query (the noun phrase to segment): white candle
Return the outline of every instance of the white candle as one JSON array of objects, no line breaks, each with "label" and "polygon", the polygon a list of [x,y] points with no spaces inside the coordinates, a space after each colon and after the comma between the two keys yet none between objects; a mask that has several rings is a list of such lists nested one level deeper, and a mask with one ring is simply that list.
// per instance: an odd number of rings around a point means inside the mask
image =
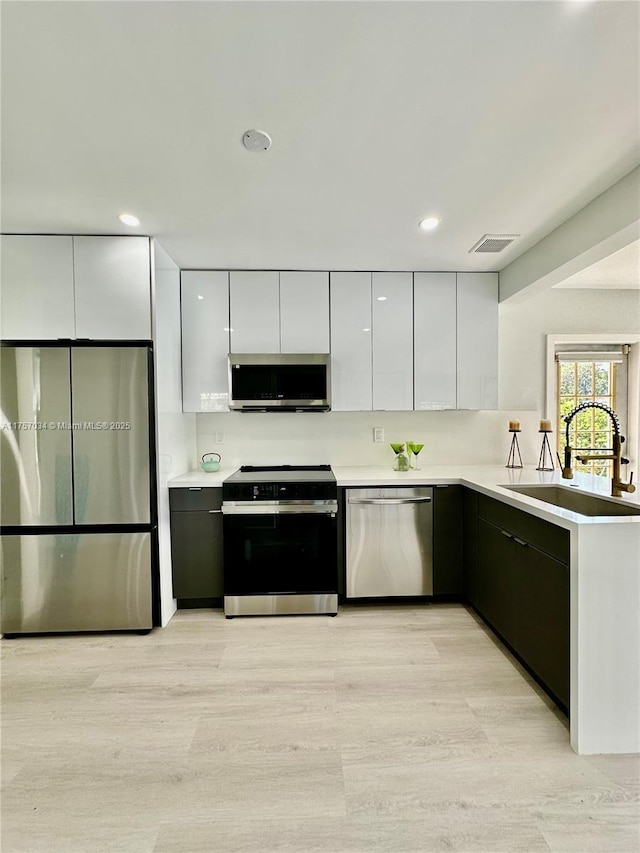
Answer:
[{"label": "white candle", "polygon": [[552,427],[551,420],[547,419],[542,419],[540,422],[540,431],[548,432],[552,432]]},{"label": "white candle", "polygon": [[510,420],[509,423],[509,430],[512,431],[519,431],[520,429],[520,421],[518,420]]}]

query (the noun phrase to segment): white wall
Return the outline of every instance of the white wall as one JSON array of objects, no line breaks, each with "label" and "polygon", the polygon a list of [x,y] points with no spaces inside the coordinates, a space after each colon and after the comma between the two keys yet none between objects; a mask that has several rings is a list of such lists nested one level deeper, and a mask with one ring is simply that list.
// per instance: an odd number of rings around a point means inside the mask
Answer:
[{"label": "white wall", "polygon": [[[532,417],[528,412],[486,412],[444,411],[439,412],[384,412],[276,413],[272,414],[240,413],[197,415],[197,438],[199,455],[213,450],[221,453],[225,465],[261,463],[296,463],[301,464],[328,463],[335,465],[393,465],[394,454],[389,446],[390,442],[414,440],[425,444],[420,460],[422,467],[455,462],[462,464],[507,462],[510,438],[506,427],[510,417]],[[384,427],[386,440],[380,444],[373,442],[373,427]],[[225,444],[216,444],[217,431],[225,431]]]},{"label": "white wall", "polygon": [[156,424],[158,480],[158,505],[161,617],[162,625],[166,625],[176,609],[176,604],[172,591],[170,521],[167,480],[196,467],[195,444],[195,415],[182,413],[181,387],[180,273],[178,267],[160,246],[154,242],[155,313],[154,322],[154,340],[156,387]]},{"label": "white wall", "polygon": [[[604,289],[551,289],[521,301],[500,303],[500,338],[499,353],[500,375],[500,403],[502,408],[533,410],[546,417],[546,334],[590,334],[597,336],[628,334],[637,337],[640,332],[640,290]],[[540,438],[536,431],[535,442],[539,454]],[[530,449],[531,440],[523,434],[522,438]],[[633,438],[637,442],[637,426]]]}]

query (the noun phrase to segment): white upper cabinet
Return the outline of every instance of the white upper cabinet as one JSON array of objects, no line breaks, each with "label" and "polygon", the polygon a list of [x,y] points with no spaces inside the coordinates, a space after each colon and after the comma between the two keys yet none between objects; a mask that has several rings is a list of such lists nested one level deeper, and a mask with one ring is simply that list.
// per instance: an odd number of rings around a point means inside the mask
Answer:
[{"label": "white upper cabinet", "polygon": [[182,271],[181,276],[182,355],[183,382],[182,386],[183,412],[213,412],[228,411],[228,366],[229,338],[229,273],[220,271]]},{"label": "white upper cabinet", "polygon": [[73,245],[71,236],[47,236],[7,235],[2,237],[2,285],[1,338],[6,339],[51,339],[75,337],[73,270]]},{"label": "white upper cabinet", "polygon": [[457,409],[497,409],[498,405],[498,273],[457,273]]},{"label": "white upper cabinet", "polygon": [[2,238],[2,280],[3,287],[2,336],[11,339],[114,339],[147,340],[151,338],[151,288],[149,239],[144,237],[116,237],[7,235]]},{"label": "white upper cabinet", "polygon": [[282,271],[280,275],[280,349],[281,353],[328,353],[330,344],[329,323],[329,276],[327,272],[293,271]]},{"label": "white upper cabinet", "polygon": [[143,237],[100,237],[78,236],[73,238],[76,314],[76,338],[147,340],[151,338],[150,239]]},{"label": "white upper cabinet", "polygon": [[372,409],[377,410],[405,411],[413,409],[413,319],[412,272],[374,272],[372,276],[373,346],[373,390]]},{"label": "white upper cabinet", "polygon": [[372,407],[372,340],[371,273],[363,272],[331,272],[330,277],[331,305],[331,363],[332,409],[336,411],[370,411]]},{"label": "white upper cabinet", "polygon": [[275,271],[231,271],[230,279],[231,353],[278,353],[280,349],[279,273]]},{"label": "white upper cabinet", "polygon": [[457,408],[456,349],[456,272],[416,272],[414,276],[414,407],[416,411],[453,409]]}]

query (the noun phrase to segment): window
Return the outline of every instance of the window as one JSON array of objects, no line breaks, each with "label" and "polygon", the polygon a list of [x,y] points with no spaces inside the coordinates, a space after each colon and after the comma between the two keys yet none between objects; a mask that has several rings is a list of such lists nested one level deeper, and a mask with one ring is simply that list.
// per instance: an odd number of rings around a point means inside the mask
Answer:
[{"label": "window", "polygon": [[[615,411],[618,417],[622,434],[626,434],[627,400],[627,358],[629,347],[624,345],[606,347],[602,346],[568,347],[556,346],[557,378],[557,432],[558,450],[561,454],[566,440],[565,416],[581,403],[588,402],[602,403]],[[590,455],[606,454],[611,450],[613,442],[613,423],[608,414],[600,408],[589,408],[575,416],[569,427],[569,444],[574,450],[586,452]],[[574,470],[606,477],[612,477],[612,464],[610,460],[592,460],[582,463],[577,461],[574,453]]]}]

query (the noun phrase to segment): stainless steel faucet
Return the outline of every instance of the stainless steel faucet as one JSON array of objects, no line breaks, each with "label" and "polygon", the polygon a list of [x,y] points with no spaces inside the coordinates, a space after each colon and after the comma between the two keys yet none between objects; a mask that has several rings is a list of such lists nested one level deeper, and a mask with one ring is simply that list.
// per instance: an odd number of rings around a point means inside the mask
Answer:
[{"label": "stainless steel faucet", "polygon": [[[635,492],[635,485],[633,485],[633,473],[631,473],[629,483],[622,482],[620,468],[621,464],[628,464],[628,459],[621,457],[621,447],[625,439],[621,434],[618,418],[614,411],[605,404],[592,401],[586,401],[575,407],[564,419],[566,426],[566,436],[564,452],[564,465],[562,469],[562,477],[566,479],[573,479],[573,472],[571,461],[572,448],[569,443],[569,431],[570,423],[577,414],[589,408],[601,409],[609,416],[613,424],[614,431],[612,448],[602,448],[612,452],[608,455],[600,454],[592,455],[582,454],[576,454],[576,460],[582,463],[592,460],[613,460],[613,474],[611,482],[611,496],[621,496],[623,491],[630,493]],[[592,451],[598,448],[587,448]]]}]

